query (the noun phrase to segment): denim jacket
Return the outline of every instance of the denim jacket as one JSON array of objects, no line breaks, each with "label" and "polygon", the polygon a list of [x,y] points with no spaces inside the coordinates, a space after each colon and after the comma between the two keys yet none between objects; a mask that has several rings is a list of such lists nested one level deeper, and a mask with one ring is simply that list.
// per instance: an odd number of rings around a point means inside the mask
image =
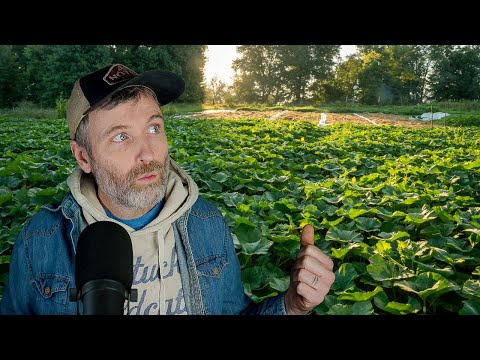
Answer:
[{"label": "denim jacket", "polygon": [[[15,243],[11,259],[8,281],[0,305],[0,314],[30,314],[77,315],[77,303],[69,300],[69,289],[75,287],[75,261],[76,245],[81,231],[86,225],[81,208],[69,192],[58,207],[45,207],[31,218],[25,225]],[[245,293],[240,277],[240,266],[229,229],[221,213],[200,195],[193,206],[174,223],[174,232],[184,296],[188,314],[244,314],[275,315],[286,314],[284,302],[284,293],[265,299],[259,304],[254,303]]]}]

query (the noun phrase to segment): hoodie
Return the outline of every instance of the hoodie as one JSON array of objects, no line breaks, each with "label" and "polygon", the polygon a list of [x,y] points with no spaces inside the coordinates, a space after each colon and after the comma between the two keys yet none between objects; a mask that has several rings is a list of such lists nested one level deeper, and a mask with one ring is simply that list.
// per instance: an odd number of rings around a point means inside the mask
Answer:
[{"label": "hoodie", "polygon": [[124,227],[131,237],[133,253],[133,282],[132,287],[138,291],[138,302],[126,304],[124,312],[132,315],[181,314],[187,314],[186,310],[175,245],[173,223],[194,204],[198,196],[198,187],[194,180],[170,157],[168,176],[168,181],[164,205],[158,216],[151,222],[141,229],[135,230],[129,226],[109,217],[106,213],[97,196],[95,180],[92,175],[84,173],[80,168],[76,168],[68,178],[67,183],[73,196],[81,207],[87,225],[97,221],[112,221]]}]

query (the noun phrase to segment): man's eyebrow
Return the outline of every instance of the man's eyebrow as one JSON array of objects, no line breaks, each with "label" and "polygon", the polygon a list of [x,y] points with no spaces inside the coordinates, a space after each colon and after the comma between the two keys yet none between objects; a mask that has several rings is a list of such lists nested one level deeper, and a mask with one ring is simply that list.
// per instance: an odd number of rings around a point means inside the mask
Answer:
[{"label": "man's eyebrow", "polygon": [[123,130],[129,128],[125,125],[118,125],[111,128],[104,132],[102,136],[101,135],[101,140],[105,139],[106,138],[112,133],[119,130]]},{"label": "man's eyebrow", "polygon": [[[104,132],[102,136],[101,135],[101,140],[105,139],[106,138],[112,133],[119,130],[123,130],[128,129],[128,126],[124,125],[118,125],[111,128]],[[164,118],[163,115],[160,113],[156,113],[158,114],[154,114],[148,118],[147,123],[157,119],[161,119],[163,122]]]},{"label": "man's eyebrow", "polygon": [[156,119],[161,119],[163,121],[164,119],[163,114],[159,113],[155,114],[151,116],[150,117],[147,122],[149,122]]}]

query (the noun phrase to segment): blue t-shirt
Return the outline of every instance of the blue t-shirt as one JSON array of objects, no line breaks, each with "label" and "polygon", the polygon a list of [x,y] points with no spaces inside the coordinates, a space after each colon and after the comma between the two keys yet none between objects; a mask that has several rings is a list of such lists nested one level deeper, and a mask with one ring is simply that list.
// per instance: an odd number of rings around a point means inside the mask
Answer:
[{"label": "blue t-shirt", "polygon": [[148,212],[142,216],[134,219],[125,219],[119,218],[114,215],[108,210],[105,207],[104,209],[106,213],[109,217],[114,219],[131,227],[136,230],[138,230],[142,228],[148,224],[158,216],[164,205],[165,199],[164,197],[161,201]]}]

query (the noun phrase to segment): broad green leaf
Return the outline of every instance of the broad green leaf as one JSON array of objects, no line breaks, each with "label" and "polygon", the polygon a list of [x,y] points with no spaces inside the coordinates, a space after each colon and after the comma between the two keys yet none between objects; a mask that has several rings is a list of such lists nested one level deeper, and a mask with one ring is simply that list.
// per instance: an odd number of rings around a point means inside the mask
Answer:
[{"label": "broad green leaf", "polygon": [[447,238],[446,239],[446,245],[445,243],[446,248],[455,250],[455,252],[470,253],[472,249],[465,239],[457,239],[449,237]]},{"label": "broad green leaf", "polygon": [[9,255],[0,255],[0,264],[9,264],[10,262],[10,260],[11,256]]},{"label": "broad green leaf", "polygon": [[22,183],[22,179],[17,177],[14,177],[0,176],[0,186],[5,186],[11,189],[15,189]]},{"label": "broad green leaf", "polygon": [[255,303],[259,303],[263,301],[264,299],[278,295],[278,293],[277,292],[273,292],[263,296],[259,296],[255,295],[250,287],[250,284],[246,283],[244,283],[244,286],[245,294],[251,298]]},{"label": "broad green leaf", "polygon": [[468,257],[461,254],[456,254],[437,247],[432,247],[432,256],[436,259],[447,263],[450,265],[454,266],[456,265],[465,263],[465,261],[470,260],[475,260],[471,257]]},{"label": "broad green leaf", "polygon": [[219,183],[223,183],[227,181],[230,177],[230,175],[224,172],[220,172],[213,174],[211,177],[211,179]]},{"label": "broad green leaf", "polygon": [[282,213],[278,211],[272,210],[274,211],[270,211],[269,215],[265,215],[264,218],[265,221],[271,224],[274,223],[280,223],[287,220],[286,216]]},{"label": "broad green leaf", "polygon": [[350,310],[351,312],[352,305],[348,304],[344,304],[339,303],[335,304],[331,307],[330,308],[326,314],[331,315],[350,315]]},{"label": "broad green leaf", "polygon": [[267,284],[270,279],[270,271],[266,267],[262,266],[256,266],[241,270],[241,276],[242,282],[249,284],[250,289],[253,290],[260,288]]},{"label": "broad green leaf", "polygon": [[273,243],[272,241],[261,239],[256,242],[252,243],[241,243],[240,241],[240,245],[242,249],[242,253],[249,255],[262,254],[266,254]]},{"label": "broad green leaf", "polygon": [[426,237],[431,237],[435,236],[442,237],[446,237],[450,235],[455,229],[455,225],[451,223],[443,223],[441,224],[433,224],[428,226],[420,231],[420,235],[421,234]]},{"label": "broad green leaf", "polygon": [[463,230],[466,232],[475,233],[475,234],[480,236],[480,229],[478,229],[471,228]]},{"label": "broad green leaf", "polygon": [[237,205],[237,209],[238,209],[240,213],[245,213],[249,212],[250,208],[250,206],[246,204],[240,203],[238,204]]},{"label": "broad green leaf", "polygon": [[350,242],[363,242],[363,236],[360,234],[354,231],[343,230],[336,228],[332,228],[327,231],[325,238],[328,241]]},{"label": "broad green leaf", "polygon": [[410,238],[410,237],[409,233],[403,231],[400,231],[391,233],[382,232],[377,235],[379,236],[371,236],[377,239],[392,241],[406,238]]},{"label": "broad green leaf", "polygon": [[436,216],[425,215],[420,213],[408,213],[405,218],[405,222],[407,223],[420,224],[430,221],[436,218]]},{"label": "broad green leaf", "polygon": [[459,312],[460,315],[480,315],[480,300],[475,299],[472,299],[463,301],[462,302],[464,305],[462,309]]},{"label": "broad green leaf", "polygon": [[285,213],[291,213],[300,211],[300,209],[298,207],[284,199],[278,201],[273,204],[273,208],[278,211]]},{"label": "broad green leaf", "polygon": [[348,263],[342,263],[339,267],[335,274],[335,280],[331,288],[332,291],[343,291],[354,286],[355,286],[354,280],[360,275],[357,272],[354,268],[352,264]]},{"label": "broad green leaf", "polygon": [[300,240],[298,236],[289,234],[283,235],[272,234],[268,236],[273,242],[278,243],[283,243],[289,241],[295,241],[299,242]]},{"label": "broad green leaf", "polygon": [[351,208],[348,212],[348,216],[352,219],[354,219],[360,216],[369,212],[368,210],[363,209]]},{"label": "broad green leaf", "polygon": [[339,294],[338,299],[341,300],[347,300],[359,302],[371,300],[374,296],[380,292],[383,292],[383,289],[381,287],[377,287],[372,291],[366,292],[358,291],[354,292],[350,292],[348,289]]},{"label": "broad green leaf", "polygon": [[441,274],[442,276],[449,277],[455,274],[455,272],[452,267],[448,266],[441,268],[435,265],[436,264],[431,264],[420,262],[422,261],[413,260],[416,265],[417,265],[418,269],[422,270],[425,272],[433,272]]},{"label": "broad green leaf", "polygon": [[241,252],[247,255],[262,254],[266,254],[268,250],[273,243],[272,241],[264,239],[258,229],[244,223],[241,223],[236,227],[234,232],[240,244]]},{"label": "broad green leaf", "polygon": [[205,180],[204,182],[205,182],[210,190],[214,192],[221,192],[222,190],[222,185],[217,182],[209,180]]},{"label": "broad green leaf", "polygon": [[290,282],[290,276],[284,276],[286,277],[279,278],[275,277],[275,278],[270,279],[269,284],[270,287],[280,292],[286,291],[288,289]]},{"label": "broad green leaf", "polygon": [[223,200],[226,205],[231,207],[235,207],[237,204],[242,203],[245,201],[245,195],[237,192],[233,192],[229,193],[230,192],[226,192],[219,195],[219,198]]},{"label": "broad green leaf", "polygon": [[411,205],[419,201],[419,198],[417,194],[416,195],[416,196],[409,197],[401,201],[400,200],[400,204],[405,205]]},{"label": "broad green leaf", "polygon": [[351,250],[358,246],[358,243],[352,243],[354,244],[349,244],[340,248],[332,248],[332,257],[338,259],[343,260],[344,258],[350,251]]},{"label": "broad green leaf", "polygon": [[389,282],[394,280],[398,280],[408,278],[414,276],[413,272],[405,269],[401,269],[394,263],[386,261],[382,256],[377,254],[369,257],[370,263],[366,268],[367,271],[370,276],[377,281],[384,282]]},{"label": "broad green leaf", "polygon": [[6,202],[11,200],[12,198],[13,200],[13,194],[9,193],[11,194],[0,194],[0,206],[4,204]]},{"label": "broad green leaf", "polygon": [[472,162],[466,163],[465,162],[464,167],[465,169],[470,170],[476,168],[480,168],[480,159]]},{"label": "broad green leaf", "polygon": [[466,281],[463,285],[462,292],[463,293],[470,296],[474,296],[480,299],[480,280],[478,279],[471,279]]},{"label": "broad green leaf", "polygon": [[397,282],[394,285],[406,291],[415,293],[421,297],[424,300],[431,296],[437,297],[446,292],[459,290],[461,288],[456,284],[448,280],[440,274],[431,272],[420,273],[416,279],[410,281],[406,280]]},{"label": "broad green leaf", "polygon": [[332,315],[372,315],[374,312],[372,305],[370,301],[365,301],[363,302],[357,302],[351,305],[343,304],[336,304],[331,307],[327,313],[327,314]]},{"label": "broad green leaf", "polygon": [[343,196],[339,196],[341,195],[333,197],[328,197],[324,196],[322,199],[326,202],[330,203],[331,204],[337,204],[343,200]]},{"label": "broad green leaf", "polygon": [[480,266],[478,266],[472,271],[472,275],[480,276]]},{"label": "broad green leaf", "polygon": [[381,227],[381,223],[378,219],[374,218],[359,217],[355,219],[355,220],[357,228],[366,232],[372,232],[377,230]]},{"label": "broad green leaf", "polygon": [[387,254],[391,252],[392,248],[391,242],[390,241],[380,240],[374,246],[375,251],[381,254]]},{"label": "broad green leaf", "polygon": [[341,167],[333,163],[328,163],[324,165],[323,164],[322,168],[329,171],[337,171],[342,169]]},{"label": "broad green leaf", "polygon": [[390,314],[396,315],[400,315],[411,314],[419,312],[422,308],[421,304],[417,300],[410,296],[408,296],[408,303],[401,303],[394,301],[389,301],[388,297],[386,293],[382,291],[377,294],[374,299],[375,305],[384,311]]},{"label": "broad green leaf", "polygon": [[327,225],[330,227],[334,227],[340,224],[344,219],[344,217],[342,216],[332,221],[329,221],[325,219],[322,222],[322,224]]},{"label": "broad green leaf", "polygon": [[338,300],[336,299],[336,295],[328,294],[325,297],[323,302],[316,306],[313,310],[315,314],[319,315],[323,315],[327,314],[329,309],[334,305],[338,303]]},{"label": "broad green leaf", "polygon": [[392,217],[393,212],[388,209],[382,207],[378,207],[377,209],[377,213],[378,215],[387,219],[391,219]]}]

